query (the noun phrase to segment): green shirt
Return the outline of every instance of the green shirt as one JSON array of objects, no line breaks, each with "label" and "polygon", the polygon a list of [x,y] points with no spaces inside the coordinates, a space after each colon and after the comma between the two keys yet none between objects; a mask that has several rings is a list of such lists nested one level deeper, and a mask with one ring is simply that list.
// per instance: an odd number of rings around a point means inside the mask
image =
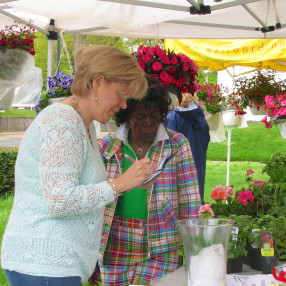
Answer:
[{"label": "green shirt", "polygon": [[[121,196],[118,199],[115,212],[115,215],[128,218],[134,219],[147,220],[148,215],[147,206],[147,188],[135,188]],[[135,160],[137,159],[135,154],[133,150],[127,145],[123,144],[123,153],[128,155]],[[131,162],[123,156],[123,171],[125,172],[133,163]],[[151,158],[152,148],[151,147],[148,154],[148,158]]]}]

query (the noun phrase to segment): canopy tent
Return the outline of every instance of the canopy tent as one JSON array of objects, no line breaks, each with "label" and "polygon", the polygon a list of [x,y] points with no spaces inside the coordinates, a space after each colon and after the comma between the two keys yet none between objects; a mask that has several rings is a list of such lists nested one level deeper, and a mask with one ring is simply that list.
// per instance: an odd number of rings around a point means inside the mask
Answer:
[{"label": "canopy tent", "polygon": [[[198,38],[202,39],[211,38],[286,38],[286,0],[280,0],[174,0],[146,0],[142,1],[136,0],[48,0],[0,0],[0,27],[2,28],[13,19],[19,19],[32,22],[38,30],[53,37],[52,31],[62,31],[66,34],[77,33],[91,33],[99,35],[105,35],[127,37],[158,38],[165,39],[170,38],[191,39]],[[53,19],[54,26],[50,27],[51,19]]]}]

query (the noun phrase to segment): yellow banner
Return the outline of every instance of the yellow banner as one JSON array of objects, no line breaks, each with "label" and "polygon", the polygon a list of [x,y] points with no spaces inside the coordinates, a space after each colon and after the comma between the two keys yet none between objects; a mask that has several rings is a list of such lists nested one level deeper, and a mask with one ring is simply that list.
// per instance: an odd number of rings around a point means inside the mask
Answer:
[{"label": "yellow banner", "polygon": [[182,53],[190,57],[200,67],[207,67],[214,71],[223,70],[230,66],[237,65],[252,67],[257,67],[261,61],[262,63],[262,67],[273,69],[279,71],[286,71],[286,39],[248,39],[226,40],[204,39],[192,39],[188,40],[182,39],[168,39],[164,41],[166,51],[168,49],[173,50],[177,53]]}]

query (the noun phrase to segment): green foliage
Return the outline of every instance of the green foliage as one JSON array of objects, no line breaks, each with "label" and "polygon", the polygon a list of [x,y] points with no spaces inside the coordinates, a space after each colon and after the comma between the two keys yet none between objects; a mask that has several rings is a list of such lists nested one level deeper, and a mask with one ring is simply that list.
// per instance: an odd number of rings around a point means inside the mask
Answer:
[{"label": "green foliage", "polygon": [[[270,182],[274,183],[286,183],[286,154],[274,153],[270,158],[269,160],[265,160],[264,163],[266,164],[262,171],[264,173],[265,171],[270,178]],[[284,189],[286,186],[285,184],[283,184]]]},{"label": "green foliage", "polygon": [[18,148],[14,147],[1,147],[0,150],[0,183],[1,181],[0,188],[0,196],[6,196],[14,193],[14,167],[18,151]]}]

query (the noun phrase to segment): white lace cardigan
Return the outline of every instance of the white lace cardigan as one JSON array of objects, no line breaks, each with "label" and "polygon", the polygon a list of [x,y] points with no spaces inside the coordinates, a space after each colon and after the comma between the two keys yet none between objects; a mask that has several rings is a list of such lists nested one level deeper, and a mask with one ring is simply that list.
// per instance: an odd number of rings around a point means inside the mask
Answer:
[{"label": "white lace cardigan", "polygon": [[1,254],[1,268],[9,270],[39,276],[80,276],[83,284],[87,281],[93,272],[97,260],[105,205],[113,201],[114,197],[112,189],[106,181],[107,175],[97,146],[95,130],[91,123],[90,130],[93,140],[94,148],[90,142],[82,120],[72,107],[58,103],[45,108],[28,128],[22,140],[15,167],[15,194],[13,207],[10,216],[3,238]]}]

